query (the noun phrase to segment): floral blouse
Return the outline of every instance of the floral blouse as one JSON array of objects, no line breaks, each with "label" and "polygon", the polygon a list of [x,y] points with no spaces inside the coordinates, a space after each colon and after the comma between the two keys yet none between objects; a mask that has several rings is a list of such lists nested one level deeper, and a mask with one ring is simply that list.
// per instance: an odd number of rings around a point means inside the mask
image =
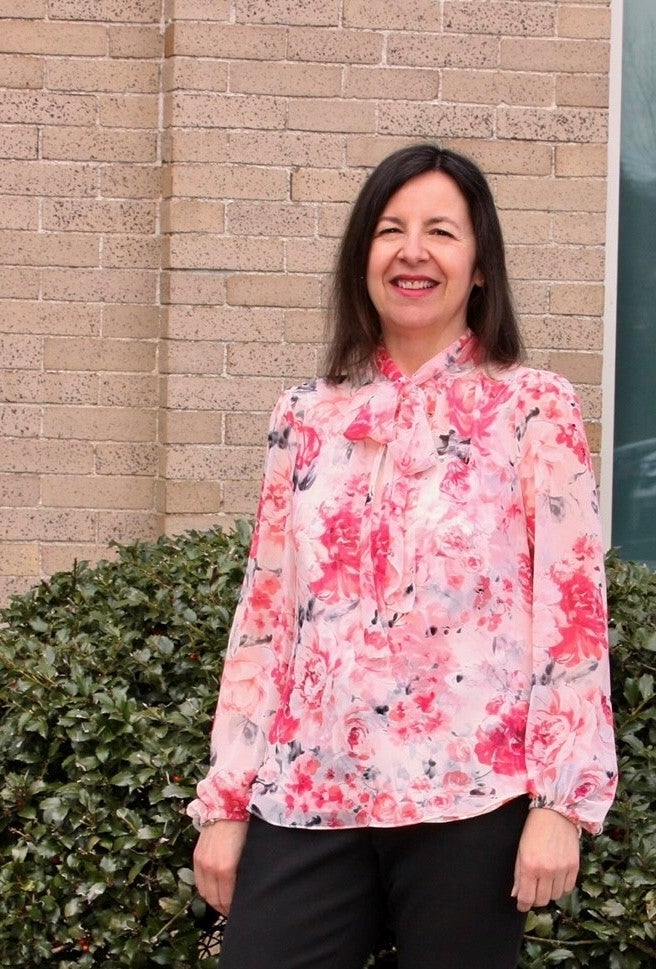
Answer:
[{"label": "floral blouse", "polygon": [[311,382],[283,394],[272,415],[267,462],[249,562],[227,652],[212,735],[211,767],[188,811],[197,824],[216,818],[245,820],[251,812],[276,825],[314,827],[388,826],[465,818],[491,811],[513,797],[529,793],[532,806],[552,807],[591,832],[599,832],[617,783],[610,703],[605,583],[594,480],[577,398],[564,377],[519,366],[495,371],[476,365],[476,338],[469,332],[410,376],[404,376],[384,349],[378,353],[376,375],[366,384]]}]

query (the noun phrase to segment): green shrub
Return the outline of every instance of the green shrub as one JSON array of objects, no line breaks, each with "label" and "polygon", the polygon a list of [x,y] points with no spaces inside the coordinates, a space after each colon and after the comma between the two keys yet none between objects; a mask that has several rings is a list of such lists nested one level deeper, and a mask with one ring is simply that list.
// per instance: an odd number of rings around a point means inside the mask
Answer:
[{"label": "green shrub", "polygon": [[[4,780],[0,795],[0,950],[4,964],[27,968],[197,966],[198,921],[205,907],[194,897],[190,864],[195,835],[183,810],[206,766],[208,733],[230,620],[240,585],[250,533],[242,522],[230,536],[214,531],[119,548],[117,560],[91,568],[83,563],[13,600],[0,615],[0,764]],[[622,777],[618,799],[602,837],[586,840],[580,886],[567,902],[531,914],[522,965],[632,969],[656,962],[656,791],[654,673],[656,658],[656,577],[648,569],[609,557],[608,568],[613,644],[613,682]],[[375,962],[381,968],[393,964],[387,954]]]}]

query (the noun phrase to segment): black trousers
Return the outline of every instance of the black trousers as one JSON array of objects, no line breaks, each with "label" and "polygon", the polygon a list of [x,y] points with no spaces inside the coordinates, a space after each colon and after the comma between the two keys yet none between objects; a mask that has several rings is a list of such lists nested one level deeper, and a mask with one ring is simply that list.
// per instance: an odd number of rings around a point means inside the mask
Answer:
[{"label": "black trousers", "polygon": [[219,969],[361,969],[390,927],[398,950],[398,969],[516,969],[525,919],[510,896],[517,845],[528,809],[526,798],[517,798],[489,814],[458,822],[410,825],[406,827],[327,830],[283,828],[252,818],[238,873],[236,891],[219,962]]}]

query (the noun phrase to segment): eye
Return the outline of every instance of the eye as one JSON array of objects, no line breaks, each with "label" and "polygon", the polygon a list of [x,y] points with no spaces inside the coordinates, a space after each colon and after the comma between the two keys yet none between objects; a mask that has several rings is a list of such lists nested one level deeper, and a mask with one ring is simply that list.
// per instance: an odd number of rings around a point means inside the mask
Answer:
[{"label": "eye", "polygon": [[431,234],[439,237],[454,238],[454,234],[444,228],[436,227],[431,230]]},{"label": "eye", "polygon": [[378,228],[376,235],[380,236],[395,233],[397,233],[401,230],[396,226],[383,226]]}]

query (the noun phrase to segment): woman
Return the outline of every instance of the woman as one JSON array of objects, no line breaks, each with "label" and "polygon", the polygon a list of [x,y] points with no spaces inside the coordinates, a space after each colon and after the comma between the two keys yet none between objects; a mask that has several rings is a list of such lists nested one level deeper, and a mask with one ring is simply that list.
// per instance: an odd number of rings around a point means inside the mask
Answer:
[{"label": "woman", "polygon": [[598,833],[615,791],[616,771],[610,707],[602,549],[592,471],[577,399],[564,378],[520,366],[521,343],[509,293],[500,225],[488,184],[476,165],[463,156],[426,144],[403,149],[383,161],[366,182],[353,208],[340,251],[334,280],[333,325],[326,377],[283,394],[272,415],[266,471],[247,574],[230,641],[213,730],[211,768],[189,810],[201,831],[194,858],[198,890],[215,908],[230,914],[220,969],[360,969],[386,922],[394,932],[400,969],[509,969],[516,965],[526,911],[571,891],[576,880],[580,829]]}]

